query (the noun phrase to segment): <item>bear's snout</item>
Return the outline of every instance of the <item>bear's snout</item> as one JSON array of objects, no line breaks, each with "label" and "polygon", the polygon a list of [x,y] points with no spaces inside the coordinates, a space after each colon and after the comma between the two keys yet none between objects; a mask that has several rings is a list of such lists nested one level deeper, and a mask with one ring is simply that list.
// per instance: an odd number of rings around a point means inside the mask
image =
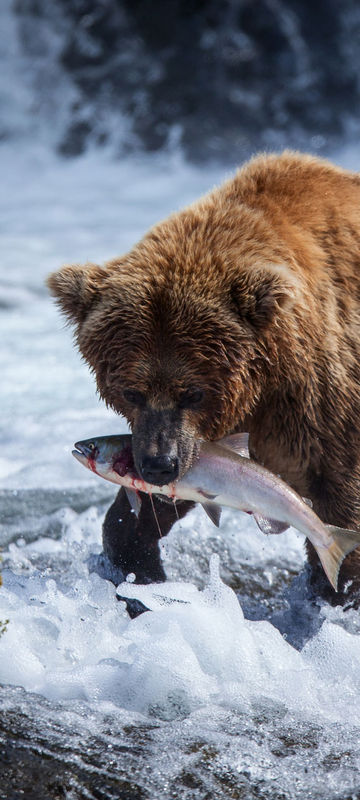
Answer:
[{"label": "bear's snout", "polygon": [[160,486],[173,482],[178,477],[179,471],[179,461],[177,457],[172,457],[168,455],[161,455],[153,456],[145,455],[140,462],[140,469],[142,477],[146,482]]},{"label": "bear's snout", "polygon": [[176,407],[159,410],[149,407],[140,410],[132,424],[132,445],[134,460],[137,471],[145,482],[158,486],[166,485],[182,477],[191,465],[197,446],[197,441],[200,437],[195,435],[196,431],[191,430],[185,418],[184,412]]}]

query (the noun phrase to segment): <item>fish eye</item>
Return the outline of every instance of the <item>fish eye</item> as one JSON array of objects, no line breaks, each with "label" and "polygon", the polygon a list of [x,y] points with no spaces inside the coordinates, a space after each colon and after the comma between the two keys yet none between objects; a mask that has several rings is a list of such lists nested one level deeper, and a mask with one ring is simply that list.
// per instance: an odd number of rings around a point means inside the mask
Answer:
[{"label": "fish eye", "polygon": [[200,405],[202,401],[204,396],[204,392],[202,389],[196,388],[191,387],[185,391],[180,395],[179,402],[180,408],[194,408]]},{"label": "fish eye", "polygon": [[133,389],[124,389],[123,394],[124,398],[129,404],[140,407],[144,406],[146,401],[145,397],[140,391]]},{"label": "fish eye", "polygon": [[96,446],[94,442],[89,442],[88,447],[89,450],[93,452],[94,451],[96,450]]}]

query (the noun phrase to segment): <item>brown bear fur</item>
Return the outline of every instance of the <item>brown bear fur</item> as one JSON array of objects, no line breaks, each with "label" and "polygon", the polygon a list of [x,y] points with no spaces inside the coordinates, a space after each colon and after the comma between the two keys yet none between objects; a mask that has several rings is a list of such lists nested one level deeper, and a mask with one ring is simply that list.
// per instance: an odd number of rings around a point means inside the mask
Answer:
[{"label": "brown bear fur", "polygon": [[[49,287],[75,328],[78,346],[94,372],[100,394],[114,410],[126,416],[134,432],[134,455],[138,466],[141,453],[177,453],[182,474],[192,461],[198,438],[215,439],[238,430],[249,430],[251,454],[313,502],[314,509],[324,521],[350,528],[360,527],[360,178],[325,161],[287,151],[281,155],[264,155],[253,159],[223,185],[195,203],[152,228],[129,253],[104,265],[67,266],[49,277]],[[353,579],[352,591],[360,587],[360,549],[348,556],[341,570],[341,586]],[[122,394],[126,387],[142,393],[139,401],[129,404]],[[205,394],[199,403],[191,404],[191,390],[200,388]],[[316,555],[309,546],[310,559],[316,573]]]}]

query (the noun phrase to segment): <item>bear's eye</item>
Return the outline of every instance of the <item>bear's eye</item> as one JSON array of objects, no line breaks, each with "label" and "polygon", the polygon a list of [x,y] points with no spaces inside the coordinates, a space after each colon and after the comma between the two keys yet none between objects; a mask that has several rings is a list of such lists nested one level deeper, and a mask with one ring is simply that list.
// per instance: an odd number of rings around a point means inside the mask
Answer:
[{"label": "bear's eye", "polygon": [[197,407],[201,402],[203,398],[204,394],[203,390],[195,388],[192,388],[185,391],[180,395],[179,402],[180,408],[188,408]]},{"label": "bear's eye", "polygon": [[145,405],[145,397],[142,393],[137,390],[133,389],[123,389],[123,395],[125,399],[129,404],[140,407]]}]

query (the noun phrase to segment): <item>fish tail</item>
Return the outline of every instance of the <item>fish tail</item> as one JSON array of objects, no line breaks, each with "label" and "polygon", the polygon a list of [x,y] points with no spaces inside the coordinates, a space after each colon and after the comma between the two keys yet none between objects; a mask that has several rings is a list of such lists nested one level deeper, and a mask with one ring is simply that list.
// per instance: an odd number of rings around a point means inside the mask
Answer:
[{"label": "fish tail", "polygon": [[331,584],[336,592],[338,591],[338,578],[340,567],[345,557],[355,549],[360,546],[360,532],[346,529],[331,525],[326,525],[334,540],[328,548],[315,547],[325,572]]}]

